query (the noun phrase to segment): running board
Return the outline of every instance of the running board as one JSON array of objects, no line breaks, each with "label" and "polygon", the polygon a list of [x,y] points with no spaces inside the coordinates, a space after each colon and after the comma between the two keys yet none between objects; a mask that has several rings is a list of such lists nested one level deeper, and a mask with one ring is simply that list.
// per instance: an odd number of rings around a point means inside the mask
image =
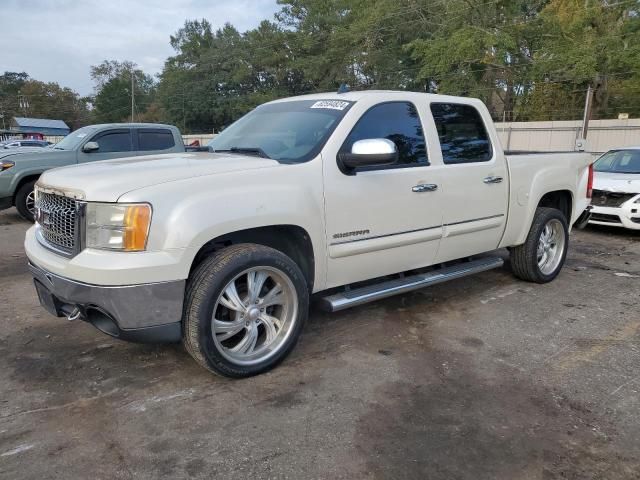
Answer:
[{"label": "running board", "polygon": [[503,259],[498,257],[485,257],[480,259],[461,263],[448,267],[406,277],[389,280],[376,284],[348,290],[321,298],[320,305],[322,309],[331,312],[335,312],[392,296],[408,292],[451,280],[500,267],[504,264]]}]

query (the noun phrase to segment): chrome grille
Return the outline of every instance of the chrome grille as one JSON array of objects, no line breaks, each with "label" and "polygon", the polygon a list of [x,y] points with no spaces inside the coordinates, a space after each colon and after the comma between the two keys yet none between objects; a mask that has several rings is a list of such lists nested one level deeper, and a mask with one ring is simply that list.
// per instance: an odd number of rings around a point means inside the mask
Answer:
[{"label": "chrome grille", "polygon": [[70,253],[74,250],[75,246],[76,231],[76,199],[48,193],[39,192],[37,193],[36,206],[36,218],[42,238],[52,246]]}]

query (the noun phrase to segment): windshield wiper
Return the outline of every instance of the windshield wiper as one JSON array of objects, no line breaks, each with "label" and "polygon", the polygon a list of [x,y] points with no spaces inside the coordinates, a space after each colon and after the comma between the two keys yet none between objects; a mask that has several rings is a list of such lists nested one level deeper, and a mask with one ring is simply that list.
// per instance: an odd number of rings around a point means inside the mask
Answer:
[{"label": "windshield wiper", "polygon": [[213,150],[213,152],[227,152],[245,154],[251,154],[256,155],[263,158],[271,159],[264,150],[258,147],[230,147],[232,148],[226,149]]}]

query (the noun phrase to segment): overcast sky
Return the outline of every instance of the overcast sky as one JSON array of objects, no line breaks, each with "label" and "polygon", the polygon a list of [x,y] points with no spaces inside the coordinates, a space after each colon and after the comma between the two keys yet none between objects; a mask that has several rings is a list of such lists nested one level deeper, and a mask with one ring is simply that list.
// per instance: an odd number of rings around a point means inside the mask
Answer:
[{"label": "overcast sky", "polygon": [[262,19],[272,19],[275,12],[280,9],[275,0],[39,0],[0,0],[0,5],[4,14],[0,23],[0,73],[6,71],[27,72],[32,78],[43,81],[53,81],[73,89],[82,95],[90,94],[94,88],[89,75],[90,65],[98,64],[104,60],[132,60],[147,73],[154,74],[161,72],[164,60],[174,52],[169,44],[169,36],[179,29],[186,19],[207,18],[215,29],[229,22],[241,31],[255,27]]}]

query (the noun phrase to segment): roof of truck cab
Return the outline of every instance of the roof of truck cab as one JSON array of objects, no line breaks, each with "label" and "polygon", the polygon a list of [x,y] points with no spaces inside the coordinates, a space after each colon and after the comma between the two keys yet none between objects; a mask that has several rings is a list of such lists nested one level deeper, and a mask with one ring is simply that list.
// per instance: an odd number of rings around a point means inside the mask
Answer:
[{"label": "roof of truck cab", "polygon": [[115,128],[164,128],[177,129],[177,127],[173,125],[168,124],[152,123],[106,123],[102,124],[98,124],[89,125],[87,126],[96,129]]},{"label": "roof of truck cab", "polygon": [[316,93],[284,98],[275,100],[268,103],[274,103],[297,100],[344,100],[354,102],[361,100],[368,97],[386,97],[409,96],[423,96],[430,100],[447,101],[456,101],[465,100],[470,102],[479,100],[475,98],[434,94],[422,92],[416,92],[401,90],[364,90],[360,91],[351,91],[343,93],[331,92]]}]

